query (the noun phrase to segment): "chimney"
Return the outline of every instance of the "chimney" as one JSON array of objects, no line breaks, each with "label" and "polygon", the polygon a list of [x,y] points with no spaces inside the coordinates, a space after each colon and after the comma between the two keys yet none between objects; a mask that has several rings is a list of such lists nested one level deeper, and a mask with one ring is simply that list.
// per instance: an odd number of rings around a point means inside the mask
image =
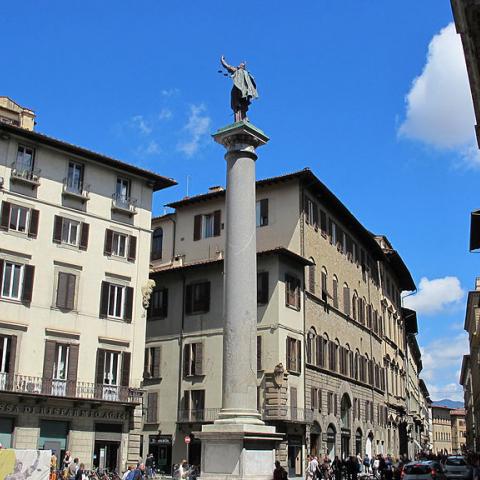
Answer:
[{"label": "chimney", "polygon": [[224,189],[222,186],[218,185],[214,186],[209,187],[209,193],[217,192],[221,192],[225,190]]},{"label": "chimney", "polygon": [[476,291],[480,291],[480,277],[477,277],[476,280],[475,285],[475,289]]},{"label": "chimney", "polygon": [[28,108],[22,107],[8,97],[4,96],[0,96],[0,123],[4,123],[23,128],[27,130],[33,131],[35,123],[35,113]]}]

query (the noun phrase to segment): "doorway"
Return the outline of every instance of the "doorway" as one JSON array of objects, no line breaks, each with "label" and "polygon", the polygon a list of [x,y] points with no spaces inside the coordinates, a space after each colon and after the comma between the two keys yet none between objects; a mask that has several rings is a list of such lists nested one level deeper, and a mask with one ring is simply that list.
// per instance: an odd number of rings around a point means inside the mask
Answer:
[{"label": "doorway", "polygon": [[327,454],[329,458],[333,461],[336,455],[336,430],[333,424],[330,424],[327,429]]},{"label": "doorway", "polygon": [[311,427],[310,434],[310,448],[309,453],[313,456],[322,456],[321,445],[321,429],[320,425],[316,422],[314,422]]},{"label": "doorway", "polygon": [[95,468],[99,468],[100,471],[110,471],[108,472],[118,471],[119,462],[120,442],[114,441],[108,441],[96,440],[94,447],[94,457],[93,464]]},{"label": "doorway", "polygon": [[302,476],[302,441],[301,437],[294,436],[290,436],[288,439],[288,473],[290,477]]}]

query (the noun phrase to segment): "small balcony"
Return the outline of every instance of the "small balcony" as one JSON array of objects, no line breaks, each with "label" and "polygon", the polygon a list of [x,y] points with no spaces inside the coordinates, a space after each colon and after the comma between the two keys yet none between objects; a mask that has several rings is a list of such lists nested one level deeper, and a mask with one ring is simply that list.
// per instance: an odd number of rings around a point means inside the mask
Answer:
[{"label": "small balcony", "polygon": [[32,189],[40,185],[40,176],[41,170],[29,168],[24,165],[15,162],[11,164],[11,180],[14,182],[21,183],[32,187]]},{"label": "small balcony", "polygon": [[89,200],[89,193],[90,185],[86,185],[83,181],[74,181],[70,178],[64,178],[63,183],[63,190],[62,195],[73,198],[84,202]]},{"label": "small balcony", "polygon": [[112,196],[112,211],[120,212],[121,213],[125,213],[131,216],[137,214],[137,199],[131,197],[120,193],[113,193]]},{"label": "small balcony", "polygon": [[0,392],[41,396],[57,397],[86,400],[115,402],[131,404],[140,404],[142,400],[142,390],[133,387],[105,385],[92,383],[67,380],[59,380],[5,373],[0,373]]}]

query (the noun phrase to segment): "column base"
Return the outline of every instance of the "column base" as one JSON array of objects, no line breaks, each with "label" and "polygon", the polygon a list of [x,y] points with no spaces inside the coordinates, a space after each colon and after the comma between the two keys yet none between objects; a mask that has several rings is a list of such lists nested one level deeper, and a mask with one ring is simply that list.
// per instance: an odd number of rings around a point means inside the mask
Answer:
[{"label": "column base", "polygon": [[282,439],[283,435],[275,432],[275,427],[263,425],[239,424],[232,423],[226,424],[217,424],[210,425],[204,425],[201,432],[195,435],[202,440],[202,457],[201,480],[255,480],[272,480],[275,458],[275,444]]}]

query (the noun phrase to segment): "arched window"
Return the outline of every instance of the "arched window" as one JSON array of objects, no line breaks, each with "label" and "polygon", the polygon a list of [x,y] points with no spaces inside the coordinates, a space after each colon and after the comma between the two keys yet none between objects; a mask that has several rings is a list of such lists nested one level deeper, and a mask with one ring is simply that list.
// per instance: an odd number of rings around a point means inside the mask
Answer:
[{"label": "arched window", "polygon": [[327,271],[325,267],[322,267],[321,278],[321,297],[324,302],[328,302],[328,296],[327,277]]},{"label": "arched window", "polygon": [[373,329],[374,333],[378,333],[378,314],[377,310],[373,310]]},{"label": "arched window", "polygon": [[315,356],[316,344],[317,336],[314,327],[311,327],[307,335],[307,363],[312,364],[315,362],[316,354]]},{"label": "arched window", "polygon": [[355,437],[355,451],[356,455],[362,455],[362,437],[363,437],[361,429],[359,429],[361,428],[357,429]]},{"label": "arched window", "polygon": [[372,329],[372,306],[369,304],[367,304],[366,307],[366,319],[367,327],[370,329]]},{"label": "arched window", "polygon": [[342,397],[340,407],[340,411],[341,415],[340,418],[341,424],[340,424],[342,431],[351,429],[351,412],[352,404],[348,395],[345,393]]},{"label": "arched window", "polygon": [[339,305],[338,300],[338,279],[335,274],[333,277],[332,286],[332,290],[333,304],[334,308],[337,308],[337,310]]},{"label": "arched window", "polygon": [[354,320],[357,320],[357,310],[358,298],[357,293],[355,290],[352,299],[352,316]]},{"label": "arched window", "polygon": [[345,315],[350,316],[350,291],[349,287],[347,283],[344,283],[343,290],[343,310]]},{"label": "arched window", "polygon": [[358,349],[355,353],[354,360],[354,377],[357,381],[359,379],[360,361],[360,355]]},{"label": "arched window", "polygon": [[152,236],[151,257],[152,260],[160,259],[162,258],[163,240],[163,229],[160,227],[155,229]]},{"label": "arched window", "polygon": [[316,268],[315,261],[312,257],[309,259],[312,263],[313,264],[308,267],[308,289],[311,293],[315,294],[315,284]]}]

